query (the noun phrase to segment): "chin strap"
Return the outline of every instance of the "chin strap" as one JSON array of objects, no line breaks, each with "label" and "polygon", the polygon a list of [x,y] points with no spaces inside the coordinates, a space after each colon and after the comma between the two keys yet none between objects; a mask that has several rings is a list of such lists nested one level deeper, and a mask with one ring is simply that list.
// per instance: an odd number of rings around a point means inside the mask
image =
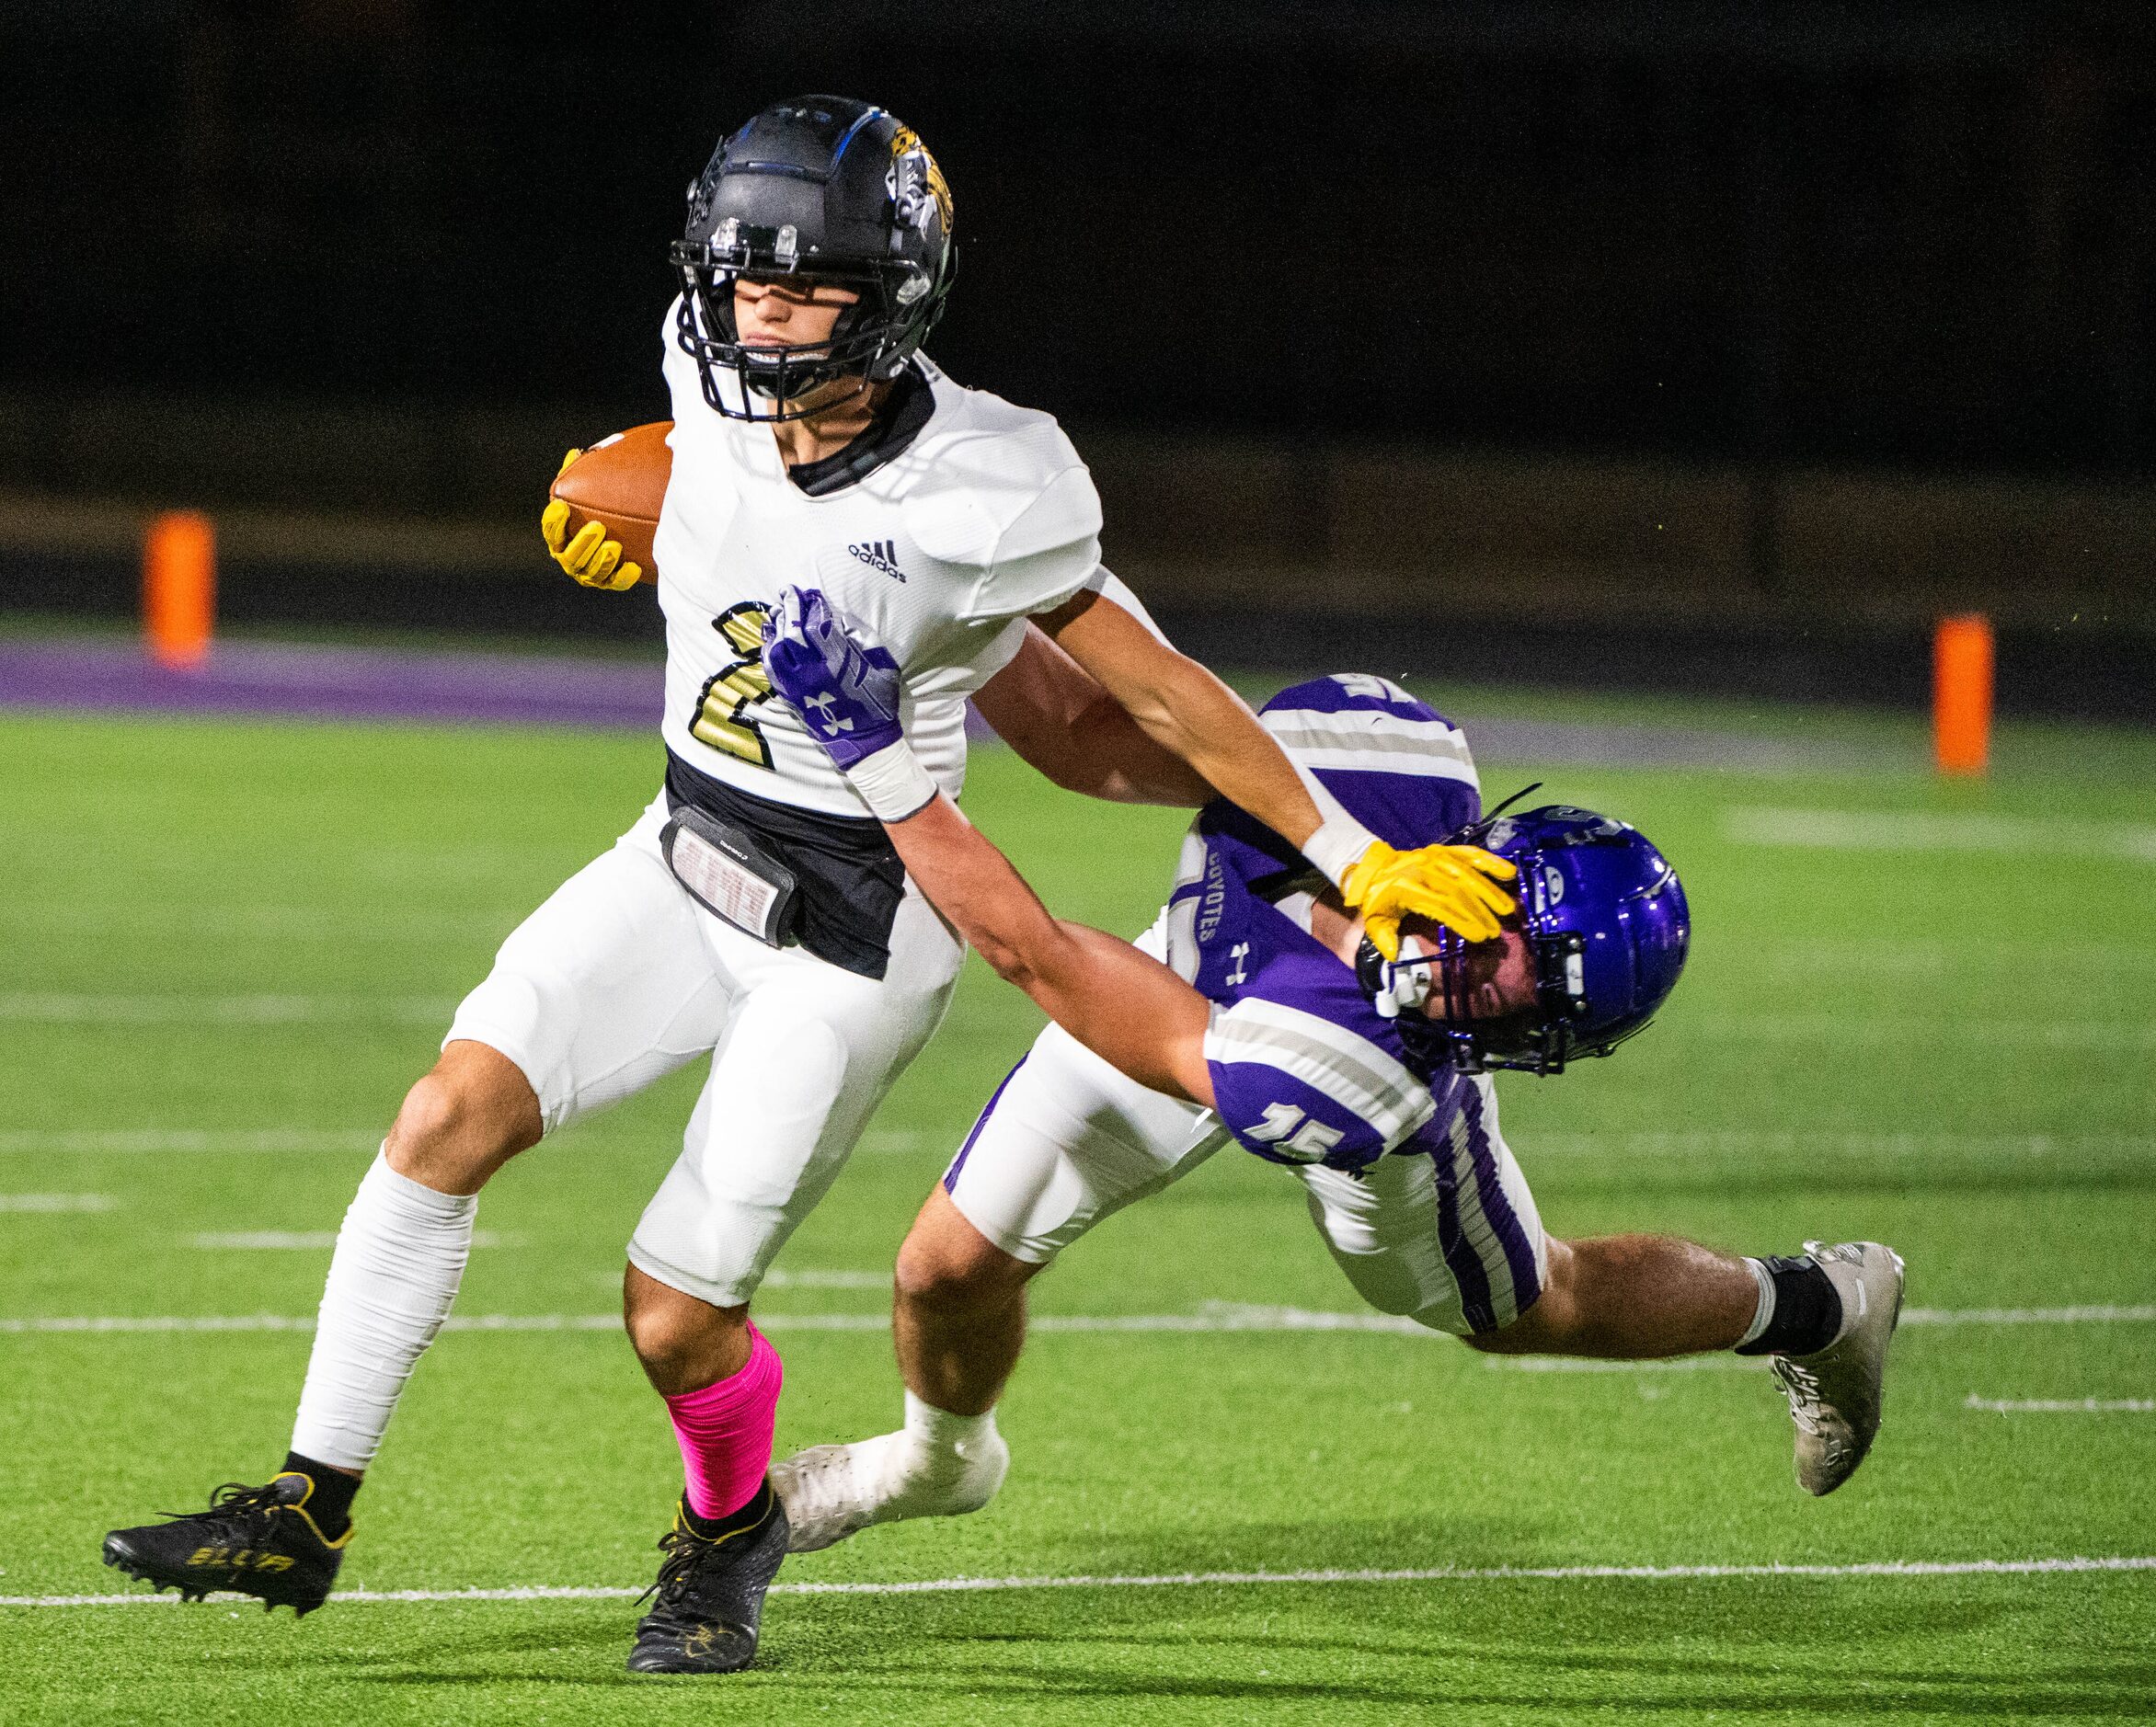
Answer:
[{"label": "chin strap", "polygon": [[1378,978],[1371,993],[1373,1005],[1381,1019],[1420,1016],[1434,989],[1438,951],[1416,935],[1403,934],[1397,960],[1386,960],[1368,943],[1369,957],[1374,958]]}]

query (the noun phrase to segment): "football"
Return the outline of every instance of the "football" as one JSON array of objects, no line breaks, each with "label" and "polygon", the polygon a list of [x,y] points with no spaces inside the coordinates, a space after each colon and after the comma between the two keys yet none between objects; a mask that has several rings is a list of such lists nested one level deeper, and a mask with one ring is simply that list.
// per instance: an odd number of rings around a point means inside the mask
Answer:
[{"label": "football", "polygon": [[640,566],[642,584],[657,581],[653,556],[653,538],[671,473],[671,451],[666,440],[673,426],[671,420],[640,425],[610,436],[586,449],[556,476],[550,488],[550,497],[567,503],[572,512],[568,532],[572,538],[588,520],[602,521],[609,536],[622,542],[624,561]]}]

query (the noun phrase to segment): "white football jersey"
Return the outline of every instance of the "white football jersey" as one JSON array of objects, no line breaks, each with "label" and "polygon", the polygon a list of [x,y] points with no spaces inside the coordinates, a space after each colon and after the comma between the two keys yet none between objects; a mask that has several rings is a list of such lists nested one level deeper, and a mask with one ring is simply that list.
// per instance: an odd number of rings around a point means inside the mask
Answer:
[{"label": "white football jersey", "polygon": [[[790,480],[769,426],[725,418],[705,402],[697,365],[674,341],[675,310],[663,323],[664,371],[673,398],[672,471],[653,546],[669,644],[663,739],[689,765],[755,796],[838,815],[866,817],[866,806],[769,683],[761,662],[764,612],[788,585],[819,589],[891,651],[905,675],[907,737],[925,769],[955,797],[964,783],[966,698],[1015,656],[1028,615],[1055,608],[1099,578],[1100,503],[1087,469],[1052,417],[955,383],[918,358],[933,393],[934,413],[906,449],[860,479],[818,498]],[[738,383],[722,371],[719,386],[734,400]]]}]

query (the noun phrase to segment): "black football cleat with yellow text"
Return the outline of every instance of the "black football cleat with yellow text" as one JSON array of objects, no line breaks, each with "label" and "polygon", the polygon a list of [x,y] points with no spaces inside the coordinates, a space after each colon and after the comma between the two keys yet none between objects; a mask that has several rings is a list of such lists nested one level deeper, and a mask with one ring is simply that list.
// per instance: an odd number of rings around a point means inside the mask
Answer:
[{"label": "black football cleat with yellow text", "polygon": [[728,1674],[750,1666],[756,1653],[764,1596],[788,1550],[788,1521],[775,1493],[767,1486],[717,1534],[703,1536],[691,1527],[685,1504],[677,1510],[675,1524],[659,1544],[665,1555],[652,1592],[658,1597],[637,1626],[636,1642],[626,1664],[632,1672]]},{"label": "black football cleat with yellow text", "polygon": [[162,1590],[177,1586],[184,1599],[200,1600],[212,1592],[241,1593],[262,1599],[266,1612],[285,1604],[302,1617],[325,1603],[353,1532],[349,1523],[335,1539],[327,1538],[307,1508],[315,1482],[304,1474],[285,1471],[258,1488],[231,1481],[214,1491],[207,1510],[190,1514],[165,1514],[167,1522],[109,1531],[103,1543],[103,1561]]}]

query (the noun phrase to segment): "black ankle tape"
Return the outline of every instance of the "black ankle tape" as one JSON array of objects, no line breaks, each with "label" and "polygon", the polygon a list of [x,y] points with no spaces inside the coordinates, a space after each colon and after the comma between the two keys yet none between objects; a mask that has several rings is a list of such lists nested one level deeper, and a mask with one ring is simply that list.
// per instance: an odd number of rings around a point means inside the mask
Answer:
[{"label": "black ankle tape", "polygon": [[766,1480],[751,1498],[735,1512],[720,1517],[703,1517],[693,1511],[684,1495],[679,1511],[683,1523],[694,1535],[706,1539],[717,1539],[758,1527],[768,1517],[776,1504],[775,1493]]},{"label": "black ankle tape", "polygon": [[289,1452],[281,1472],[304,1475],[315,1484],[304,1507],[326,1539],[336,1540],[350,1524],[350,1507],[362,1481],[330,1466],[295,1452]]},{"label": "black ankle tape", "polygon": [[1773,1283],[1776,1303],[1765,1331],[1750,1343],[1738,1346],[1736,1353],[1748,1355],[1770,1354],[1809,1355],[1829,1345],[1840,1330],[1842,1314],[1841,1298],[1830,1278],[1809,1254],[1795,1257],[1770,1256],[1761,1260]]}]

